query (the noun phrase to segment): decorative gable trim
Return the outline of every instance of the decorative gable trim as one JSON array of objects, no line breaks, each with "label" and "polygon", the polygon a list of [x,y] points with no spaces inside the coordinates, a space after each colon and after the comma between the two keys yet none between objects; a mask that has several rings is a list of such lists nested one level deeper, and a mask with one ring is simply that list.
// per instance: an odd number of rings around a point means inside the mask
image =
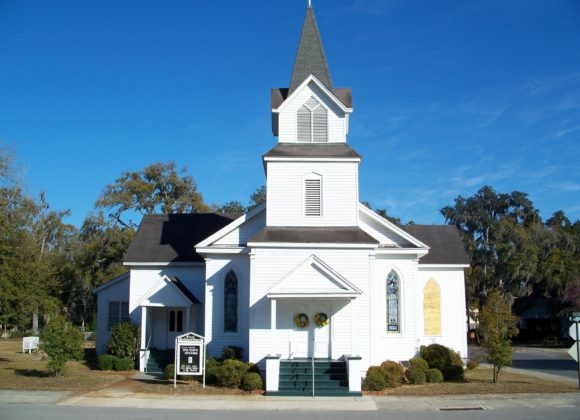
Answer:
[{"label": "decorative gable trim", "polygon": [[313,75],[312,74],[304,80],[286,99],[286,100],[276,108],[271,109],[273,113],[278,113],[282,112],[295,97],[311,82],[312,82],[324,92],[330,100],[338,106],[344,113],[349,114],[353,112],[353,108],[349,108],[344,105],[334,94],[331,90],[330,90]]},{"label": "decorative gable trim", "polygon": [[215,233],[202,241],[195,245],[197,252],[201,252],[198,248],[202,248],[210,246],[215,242],[233,231],[247,221],[248,221],[256,216],[266,209],[266,203],[264,202],[242,216],[238,218]]},{"label": "decorative gable trim", "polygon": [[430,247],[409,234],[399,227],[391,222],[385,219],[380,216],[363,204],[359,202],[358,208],[359,210],[380,223],[386,228],[392,231],[401,237],[405,239],[418,248],[429,250]]},{"label": "decorative gable trim", "polygon": [[[313,254],[295,268],[267,292],[267,298],[274,298],[311,297],[332,297],[355,298],[363,293],[362,291],[344,277],[315,255]],[[311,283],[307,288],[298,284],[303,272],[309,266],[320,272],[322,276],[325,276],[329,287],[322,289],[313,288]]]},{"label": "decorative gable trim", "polygon": [[[176,277],[164,275],[141,297],[136,306],[158,306],[162,307],[179,306],[186,306],[188,307],[194,304],[200,304],[199,300],[190,292],[185,290],[185,286]],[[162,304],[156,303],[150,301],[151,297],[156,293],[164,289],[165,288],[169,288],[170,292],[175,298],[171,301]]]}]

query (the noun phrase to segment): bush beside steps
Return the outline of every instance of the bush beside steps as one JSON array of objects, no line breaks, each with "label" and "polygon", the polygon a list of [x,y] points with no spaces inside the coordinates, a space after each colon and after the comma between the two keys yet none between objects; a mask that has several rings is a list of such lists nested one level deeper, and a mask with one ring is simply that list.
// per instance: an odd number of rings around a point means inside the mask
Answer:
[{"label": "bush beside steps", "polygon": [[129,371],[134,369],[134,361],[130,359],[126,358],[121,358],[108,354],[98,356],[97,361],[97,366],[99,370],[108,371],[114,370],[115,371]]}]

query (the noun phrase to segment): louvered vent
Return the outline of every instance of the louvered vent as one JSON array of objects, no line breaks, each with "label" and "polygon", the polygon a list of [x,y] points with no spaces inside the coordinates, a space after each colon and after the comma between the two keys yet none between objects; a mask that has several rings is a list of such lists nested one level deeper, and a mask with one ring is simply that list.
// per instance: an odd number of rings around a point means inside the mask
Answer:
[{"label": "louvered vent", "polygon": [[305,216],[321,216],[321,179],[305,179]]},{"label": "louvered vent", "polygon": [[301,106],[297,113],[297,142],[328,142],[327,111],[314,97],[310,97],[302,107]]}]

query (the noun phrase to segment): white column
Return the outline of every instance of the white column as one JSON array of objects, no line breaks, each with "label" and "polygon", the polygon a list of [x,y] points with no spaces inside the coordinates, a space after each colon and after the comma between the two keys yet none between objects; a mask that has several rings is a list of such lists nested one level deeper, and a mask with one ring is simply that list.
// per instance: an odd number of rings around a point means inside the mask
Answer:
[{"label": "white column", "polygon": [[362,361],[361,357],[357,356],[346,356],[349,382],[349,392],[361,392],[362,376]]},{"label": "white column", "polygon": [[192,306],[190,306],[186,308],[185,312],[186,316],[185,323],[185,332],[192,332],[192,329],[190,324],[191,320],[191,314]]},{"label": "white column", "polygon": [[147,357],[148,357],[146,348],[147,344],[146,340],[147,318],[147,306],[141,306],[141,334],[140,357],[140,365],[139,367],[141,372],[144,372],[147,361]]},{"label": "white column", "polygon": [[276,324],[277,310],[276,299],[271,299],[271,330],[276,330]]}]

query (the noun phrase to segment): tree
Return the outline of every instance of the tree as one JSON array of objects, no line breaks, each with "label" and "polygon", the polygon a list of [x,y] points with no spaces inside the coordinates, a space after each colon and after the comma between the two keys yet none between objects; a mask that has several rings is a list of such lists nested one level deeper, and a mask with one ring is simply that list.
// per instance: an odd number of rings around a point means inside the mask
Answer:
[{"label": "tree", "polygon": [[505,297],[499,289],[492,289],[487,296],[487,301],[480,314],[479,323],[480,334],[483,338],[483,346],[487,353],[487,361],[492,364],[493,370],[493,383],[499,382],[499,378],[502,368],[511,364],[512,353],[511,344],[511,338],[515,336],[518,331],[516,326],[519,319],[512,314],[510,305]]},{"label": "tree", "polygon": [[[396,225],[403,225],[403,224],[400,218],[395,217],[388,215],[388,213],[386,209],[373,209],[369,202],[362,202],[362,204],[372,210],[385,219]],[[414,224],[411,220],[408,224]]]},{"label": "tree", "polygon": [[263,185],[255,190],[254,193],[251,194],[249,204],[246,210],[247,211],[249,211],[261,204],[265,202],[267,197],[266,186]]},{"label": "tree", "polygon": [[107,344],[107,349],[108,353],[120,358],[124,358],[134,360],[140,348],[140,327],[130,322],[123,322],[115,324],[112,328],[111,335]]},{"label": "tree", "polygon": [[112,184],[107,185],[96,203],[96,208],[111,211],[110,216],[122,226],[135,228],[137,224],[126,215],[134,211],[141,214],[164,213],[185,213],[210,211],[203,201],[202,196],[197,190],[197,186],[194,179],[191,175],[186,175],[186,169],[177,170],[174,162],[167,163],[154,163],[137,172],[126,172]]},{"label": "tree", "polygon": [[245,206],[240,202],[235,200],[226,203],[222,206],[218,206],[215,208],[215,212],[222,213],[244,214],[247,210]]},{"label": "tree", "polygon": [[43,331],[42,338],[43,342],[42,349],[50,358],[47,366],[56,377],[66,373],[66,363],[70,360],[77,360],[83,357],[83,338],[82,333],[73,327],[71,323],[67,321],[61,316],[57,316],[52,319]]}]

